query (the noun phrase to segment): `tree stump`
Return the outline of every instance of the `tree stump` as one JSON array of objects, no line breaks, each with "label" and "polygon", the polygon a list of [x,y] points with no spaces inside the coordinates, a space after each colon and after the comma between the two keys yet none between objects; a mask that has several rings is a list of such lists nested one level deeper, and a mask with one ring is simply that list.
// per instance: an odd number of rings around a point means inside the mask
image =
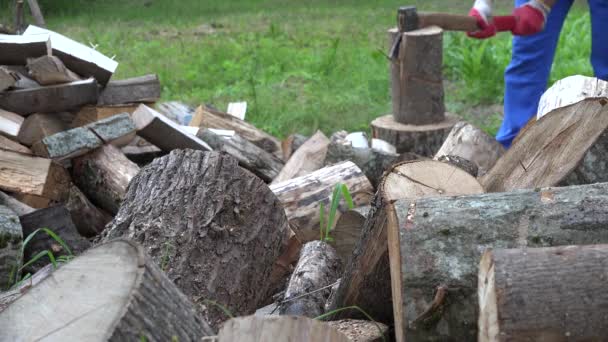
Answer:
[{"label": "tree stump", "polygon": [[13,284],[17,270],[21,265],[23,260],[22,251],[21,251],[23,239],[22,227],[16,214],[6,206],[0,205],[0,291],[6,290]]},{"label": "tree stump", "polygon": [[252,314],[266,298],[268,289],[273,286],[268,280],[273,264],[280,254],[282,245],[287,237],[287,218],[280,202],[263,181],[238,165],[237,161],[228,155],[213,152],[207,153],[191,150],[174,150],[168,155],[154,160],[134,177],[118,213],[106,230],[104,240],[120,237],[127,237],[142,244],[154,260],[175,284],[197,304],[205,319],[215,328],[228,317],[215,303],[227,308],[234,315]]},{"label": "tree stump", "polygon": [[51,277],[44,279],[0,313],[0,330],[6,340],[37,340],[46,339],[88,341],[170,341],[176,338],[180,341],[200,340],[204,336],[214,335],[212,329],[197,313],[194,306],[144,253],[144,249],[127,240],[119,240],[97,246],[56,270]]}]

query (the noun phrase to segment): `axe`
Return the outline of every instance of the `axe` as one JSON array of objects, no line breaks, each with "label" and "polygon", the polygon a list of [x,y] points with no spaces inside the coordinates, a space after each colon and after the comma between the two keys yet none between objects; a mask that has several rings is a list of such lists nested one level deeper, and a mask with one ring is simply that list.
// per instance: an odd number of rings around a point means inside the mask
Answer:
[{"label": "axe", "polygon": [[[445,30],[471,32],[480,29],[477,24],[477,20],[473,17],[463,15],[459,15],[440,13],[431,13],[417,12],[416,6],[407,6],[398,8],[398,15],[397,19],[399,32],[407,32],[431,26],[438,26]],[[497,16],[492,18],[498,31],[511,31],[515,24],[516,18],[511,15],[509,16]],[[388,55],[393,59],[398,57],[399,46],[402,38],[402,34],[398,34],[392,44]]]}]

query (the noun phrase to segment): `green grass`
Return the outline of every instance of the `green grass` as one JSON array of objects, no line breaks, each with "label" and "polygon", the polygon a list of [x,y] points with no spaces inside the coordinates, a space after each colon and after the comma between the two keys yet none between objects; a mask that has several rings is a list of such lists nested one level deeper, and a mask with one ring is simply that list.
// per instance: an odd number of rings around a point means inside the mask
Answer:
[{"label": "green grass", "polygon": [[[269,132],[280,137],[296,132],[309,134],[318,128],[327,133],[342,129],[352,130],[366,130],[371,119],[390,112],[386,29],[394,25],[396,10],[404,2],[393,0],[344,0],[340,1],[316,0],[224,0],[185,0],[181,1],[153,0],[41,0],[49,27],[82,42],[98,44],[98,49],[120,62],[116,79],[158,72],[163,86],[163,100],[182,100],[191,104],[210,103],[225,109],[228,102],[242,100],[249,102],[248,120]],[[510,58],[510,37],[505,34],[483,43],[467,38],[463,33],[448,33],[445,38],[445,74],[448,79],[446,100],[448,108],[492,133],[500,121],[499,116],[482,108],[479,114],[471,114],[471,107],[501,102],[503,71]],[[584,9],[579,8],[572,13],[561,42],[553,79],[577,73],[591,74],[588,58],[589,46],[589,21]],[[438,10],[465,14],[473,1],[453,1],[428,0],[408,2],[424,10]],[[510,1],[499,1],[498,12],[507,13]],[[7,0],[0,0],[0,8],[8,8]]]}]

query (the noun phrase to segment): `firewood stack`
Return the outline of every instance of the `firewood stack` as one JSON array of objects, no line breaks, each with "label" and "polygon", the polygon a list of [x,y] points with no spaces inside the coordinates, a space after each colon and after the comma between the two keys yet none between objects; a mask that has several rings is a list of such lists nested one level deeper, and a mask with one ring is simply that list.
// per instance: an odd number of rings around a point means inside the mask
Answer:
[{"label": "firewood stack", "polygon": [[[608,272],[608,153],[608,83],[583,76],[564,79],[544,95],[537,120],[530,122],[507,152],[483,131],[444,113],[442,89],[430,81],[424,89],[409,83],[440,64],[441,31],[434,27],[402,34],[400,59],[390,62],[413,77],[393,77],[395,113],[372,124],[373,140],[361,132],[288,136],[283,142],[246,121],[242,112],[235,116],[204,104],[195,108],[175,102],[158,104],[161,83],[155,74],[115,81],[111,77],[119,64],[98,52],[52,31],[30,26],[21,36],[0,35],[0,259],[0,332],[10,340],[35,340],[51,336],[57,339],[100,340],[313,341],[451,340],[455,341],[552,340],[605,340],[608,299],[603,295]],[[417,46],[432,52],[428,68],[420,69]],[[378,134],[381,120],[408,122],[384,127],[396,131],[387,135]],[[409,102],[411,94],[437,100],[433,103]],[[338,201],[332,214],[332,201],[338,193],[349,200]],[[397,146],[379,138],[394,136]]]}]

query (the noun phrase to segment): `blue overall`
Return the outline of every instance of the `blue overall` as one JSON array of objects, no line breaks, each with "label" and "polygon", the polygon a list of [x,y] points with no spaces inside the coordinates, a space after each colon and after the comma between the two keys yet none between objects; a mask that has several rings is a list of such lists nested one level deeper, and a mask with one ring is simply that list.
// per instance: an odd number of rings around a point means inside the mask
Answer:
[{"label": "blue overall", "polygon": [[[510,147],[512,141],[524,125],[536,114],[539,101],[546,89],[560,33],[565,19],[572,5],[574,0],[557,0],[548,18],[544,31],[530,36],[514,36],[511,62],[505,72],[504,118],[496,139],[506,147]],[[608,0],[588,0],[591,14],[592,43],[591,62],[596,77],[601,79],[608,80]],[[515,6],[524,5],[528,0],[515,0]]]}]

